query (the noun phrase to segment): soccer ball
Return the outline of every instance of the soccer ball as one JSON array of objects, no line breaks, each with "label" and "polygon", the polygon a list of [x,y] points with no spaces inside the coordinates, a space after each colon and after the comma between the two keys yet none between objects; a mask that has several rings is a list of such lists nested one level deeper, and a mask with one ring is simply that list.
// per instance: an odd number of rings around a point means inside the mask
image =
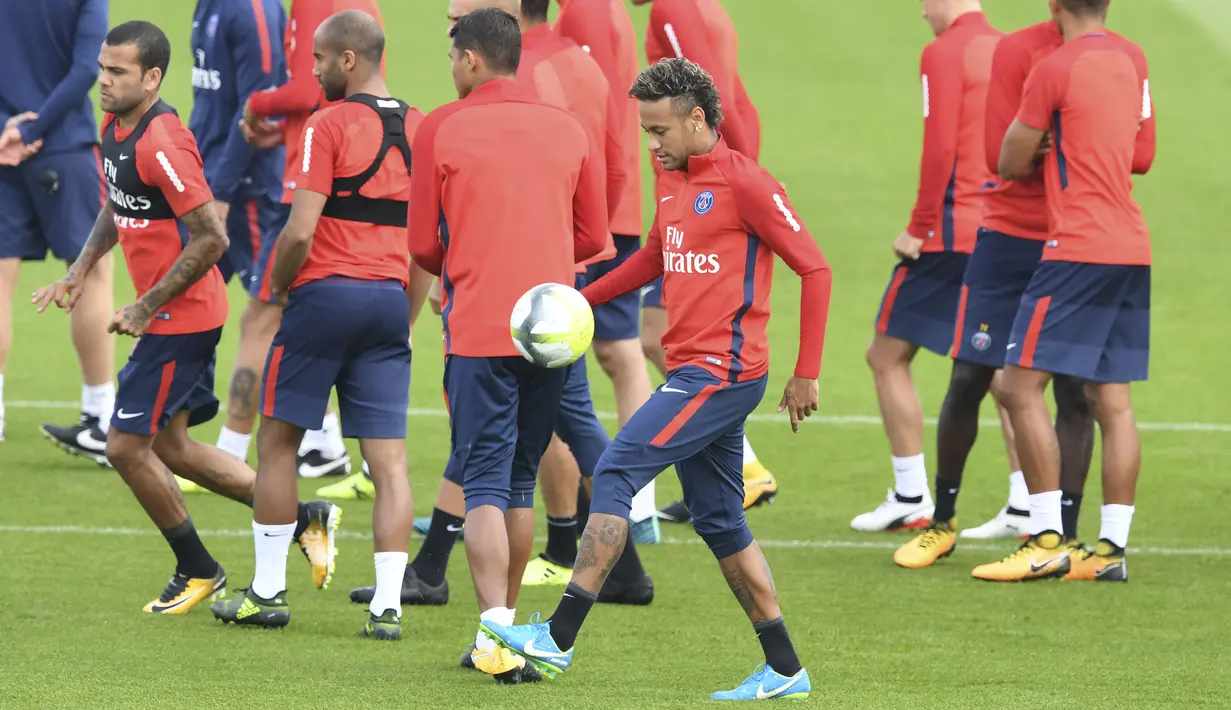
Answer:
[{"label": "soccer ball", "polygon": [[580,358],[590,346],[594,330],[593,313],[587,301],[577,290],[565,285],[554,283],[544,283],[530,289],[517,302],[511,314],[510,325],[512,341],[521,355],[527,360],[537,365],[548,368],[566,367]]}]

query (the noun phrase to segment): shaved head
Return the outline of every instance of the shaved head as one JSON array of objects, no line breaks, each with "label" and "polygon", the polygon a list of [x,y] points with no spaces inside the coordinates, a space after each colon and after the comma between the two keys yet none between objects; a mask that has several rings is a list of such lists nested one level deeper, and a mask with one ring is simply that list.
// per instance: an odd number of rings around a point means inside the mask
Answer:
[{"label": "shaved head", "polygon": [[371,15],[360,10],[346,10],[333,15],[325,20],[318,29],[316,34],[317,46],[339,56],[348,51],[352,52],[358,59],[378,65],[382,59],[385,46],[385,35],[378,21]]}]

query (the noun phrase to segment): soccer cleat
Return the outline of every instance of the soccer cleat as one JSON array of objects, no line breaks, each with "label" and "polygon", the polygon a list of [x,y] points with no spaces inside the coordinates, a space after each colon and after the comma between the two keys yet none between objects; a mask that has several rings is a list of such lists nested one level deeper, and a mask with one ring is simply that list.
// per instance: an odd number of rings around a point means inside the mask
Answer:
[{"label": "soccer cleat", "polygon": [[810,681],[806,669],[801,669],[796,675],[788,677],[780,674],[767,665],[758,666],[754,673],[733,690],[716,692],[711,695],[711,700],[736,701],[778,700],[803,700],[808,698],[811,690]]},{"label": "soccer cleat", "polygon": [[312,568],[314,585],[317,589],[327,589],[334,572],[337,553],[336,534],[342,512],[340,508],[325,500],[316,500],[307,503],[309,522],[297,541]]},{"label": "soccer cleat", "polygon": [[573,650],[561,651],[550,634],[550,621],[540,623],[537,611],[531,618],[529,624],[506,626],[489,621],[481,622],[480,630],[489,638],[501,647],[522,656],[536,666],[548,678],[552,678],[567,670],[571,663]]},{"label": "soccer cleat", "polygon": [[1029,515],[1027,511],[1015,512],[1005,505],[994,518],[974,528],[960,530],[959,537],[965,539],[1017,539],[1024,540],[1029,537]]},{"label": "soccer cleat", "polygon": [[369,619],[360,632],[360,636],[382,640],[401,640],[400,621],[394,610],[389,609],[380,615],[370,614]]},{"label": "soccer cleat", "polygon": [[981,565],[972,571],[972,577],[988,581],[1025,581],[1064,577],[1071,569],[1070,548],[1065,545],[1061,535],[1054,532],[1045,532],[1030,538],[1015,551],[998,562]]},{"label": "soccer cleat", "polygon": [[459,664],[461,668],[471,670],[476,670],[473,654],[476,652],[477,646],[473,643],[463,654],[460,659]]},{"label": "soccer cleat", "polygon": [[496,645],[485,651],[472,646],[471,657],[471,667],[493,676],[498,684],[509,685],[531,682],[539,682],[544,680],[544,675],[533,663],[529,663],[526,658],[504,647]]},{"label": "soccer cleat", "polygon": [[530,561],[526,566],[522,581],[522,586],[534,586],[567,585],[571,577],[572,569],[555,563],[547,559],[545,555],[541,554]]},{"label": "soccer cleat", "polygon": [[894,562],[901,567],[916,569],[924,568],[952,554],[956,546],[957,535],[956,528],[956,517],[947,522],[936,522],[897,549],[893,557]]},{"label": "soccer cleat", "polygon": [[679,500],[658,511],[657,517],[661,520],[669,522],[690,524],[692,520],[691,515],[686,505],[683,500]]},{"label": "soccer cleat", "polygon": [[190,480],[175,476],[175,480],[179,488],[182,493],[190,494],[211,493],[208,489]]},{"label": "soccer cleat", "polygon": [[1071,551],[1071,568],[1065,578],[1069,580],[1107,582],[1128,582],[1126,551],[1105,539],[1100,539],[1093,550],[1082,547]]},{"label": "soccer cleat", "polygon": [[765,503],[772,503],[778,491],[778,485],[774,477],[758,459],[744,464],[743,469],[743,477],[744,495],[743,508],[747,510]]},{"label": "soccer cleat", "polygon": [[211,604],[210,609],[216,618],[224,623],[271,628],[279,628],[287,626],[291,618],[284,591],[269,599],[264,599],[256,595],[250,588],[236,590],[239,596],[220,599]]},{"label": "soccer cleat", "polygon": [[142,610],[147,613],[181,615],[185,614],[200,602],[212,599],[225,591],[227,580],[225,572],[219,564],[217,572],[212,578],[191,578],[178,572],[174,574],[159,598],[148,603]]},{"label": "soccer cleat", "polygon": [[91,459],[101,466],[110,468],[110,464],[106,457],[106,434],[101,427],[100,418],[82,412],[78,424],[70,426],[61,426],[53,424],[43,424],[40,429],[46,439],[65,452]]},{"label": "soccer cleat", "polygon": [[649,574],[645,575],[632,584],[623,584],[609,577],[603,586],[597,598],[598,603],[626,605],[649,605],[654,599],[654,588],[653,581]]},{"label": "soccer cleat", "polygon": [[317,489],[315,495],[321,498],[339,500],[369,500],[375,497],[374,483],[361,471],[350,475],[335,483]]},{"label": "soccer cleat", "polygon": [[860,532],[882,532],[906,529],[922,529],[929,527],[934,509],[934,505],[929,494],[924,494],[921,501],[917,503],[903,502],[898,496],[894,489],[890,488],[886,500],[871,512],[861,514],[852,519],[850,524],[853,529]]},{"label": "soccer cleat", "polygon": [[[405,570],[400,593],[402,604],[415,605],[444,605],[448,603],[449,597],[449,589],[447,579],[435,586],[429,585],[420,578],[413,566],[407,565]],[[369,604],[374,596],[375,585],[351,589],[350,596],[353,603]]]},{"label": "soccer cleat", "polygon": [[311,449],[296,456],[296,464],[299,477],[308,479],[330,476],[342,476],[350,473],[351,467],[349,454],[344,448],[338,457],[327,457],[321,450]]},{"label": "soccer cleat", "polygon": [[636,545],[644,545],[659,544],[661,541],[661,530],[659,521],[656,515],[651,516],[643,520],[635,522],[630,521],[629,528],[629,535]]}]

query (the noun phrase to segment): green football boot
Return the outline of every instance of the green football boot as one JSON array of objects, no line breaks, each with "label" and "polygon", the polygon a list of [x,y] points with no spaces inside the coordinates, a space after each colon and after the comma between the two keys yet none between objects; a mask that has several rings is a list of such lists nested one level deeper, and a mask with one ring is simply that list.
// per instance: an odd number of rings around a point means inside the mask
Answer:
[{"label": "green football boot", "polygon": [[361,637],[369,637],[378,640],[401,640],[400,622],[393,609],[388,609],[379,616],[372,614],[360,633]]},{"label": "green football boot", "polygon": [[226,623],[230,623],[268,628],[279,628],[287,626],[291,618],[284,591],[269,599],[262,599],[249,588],[235,590],[240,594],[212,602],[210,609],[216,618]]}]

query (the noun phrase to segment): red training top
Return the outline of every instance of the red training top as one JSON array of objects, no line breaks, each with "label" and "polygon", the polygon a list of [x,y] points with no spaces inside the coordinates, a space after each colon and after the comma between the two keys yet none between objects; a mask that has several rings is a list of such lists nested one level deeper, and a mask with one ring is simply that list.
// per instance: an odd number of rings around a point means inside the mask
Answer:
[{"label": "red training top", "polygon": [[536,100],[517,82],[494,78],[464,98],[431,111],[417,131],[412,147],[415,164],[411,179],[409,238],[411,257],[423,269],[442,278],[442,313],[448,354],[472,357],[518,356],[509,333],[509,321],[515,302],[529,289],[546,282],[573,285],[575,265],[601,252],[610,235],[603,196],[604,175],[590,156],[589,139],[579,120],[569,112]]},{"label": "red training top", "polygon": [[779,183],[750,159],[728,148],[721,139],[710,154],[690,157],[686,171],[664,171],[658,179],[658,210],[645,246],[617,268],[582,291],[594,306],[641,287],[662,274],[664,304],[670,325],[662,338],[669,371],[687,365],[698,366],[729,382],[752,380],[767,374],[769,366],[769,342],[767,331],[774,263],[773,255],[777,253],[802,280],[799,351],[794,374],[814,380],[820,371],[831,288],[831,271],[817,244],[795,214]]},{"label": "red training top", "polygon": [[623,180],[623,189],[615,205],[609,204],[611,230],[614,235],[639,237],[642,232],[642,208],[640,156],[641,152],[638,105],[628,94],[639,73],[636,35],[631,16],[623,0],[560,0],[561,8],[555,27],[560,35],[574,41],[593,58],[605,75],[616,110],[614,116],[621,143],[621,161],[619,165]]},{"label": "red training top", "polygon": [[[409,257],[406,231],[401,227],[371,224],[322,216],[318,223],[307,259],[292,284],[292,288],[330,276],[340,276],[368,280],[398,279],[405,288],[409,283]],[[372,108],[353,102],[343,102],[320,110],[310,117],[305,128],[301,162],[294,176],[298,188],[326,195],[333,194],[333,179],[359,175],[369,168],[377,156],[384,138],[382,120]],[[386,155],[380,169],[359,191],[362,196],[375,199],[409,200],[410,179],[402,154],[393,148]],[[424,116],[413,107],[406,116],[406,138],[411,141]]]},{"label": "red training top", "polygon": [[1132,173],[1140,125],[1153,114],[1149,93],[1147,63],[1142,49],[1124,38],[1099,33],[1084,35],[1066,43],[1037,65],[1026,82],[1018,121],[1030,127],[1052,132],[1052,147],[1044,164],[1050,231],[1043,259],[1088,263],[1148,265],[1152,262],[1148,231],[1138,204],[1132,197]]},{"label": "red training top", "polygon": [[990,25],[982,12],[969,12],[959,17],[923,50],[920,68],[924,108],[924,137],[917,199],[906,232],[924,241],[922,252],[972,253],[982,213],[981,189],[990,179],[986,164],[984,138],[985,109],[992,55],[1001,33]]}]

